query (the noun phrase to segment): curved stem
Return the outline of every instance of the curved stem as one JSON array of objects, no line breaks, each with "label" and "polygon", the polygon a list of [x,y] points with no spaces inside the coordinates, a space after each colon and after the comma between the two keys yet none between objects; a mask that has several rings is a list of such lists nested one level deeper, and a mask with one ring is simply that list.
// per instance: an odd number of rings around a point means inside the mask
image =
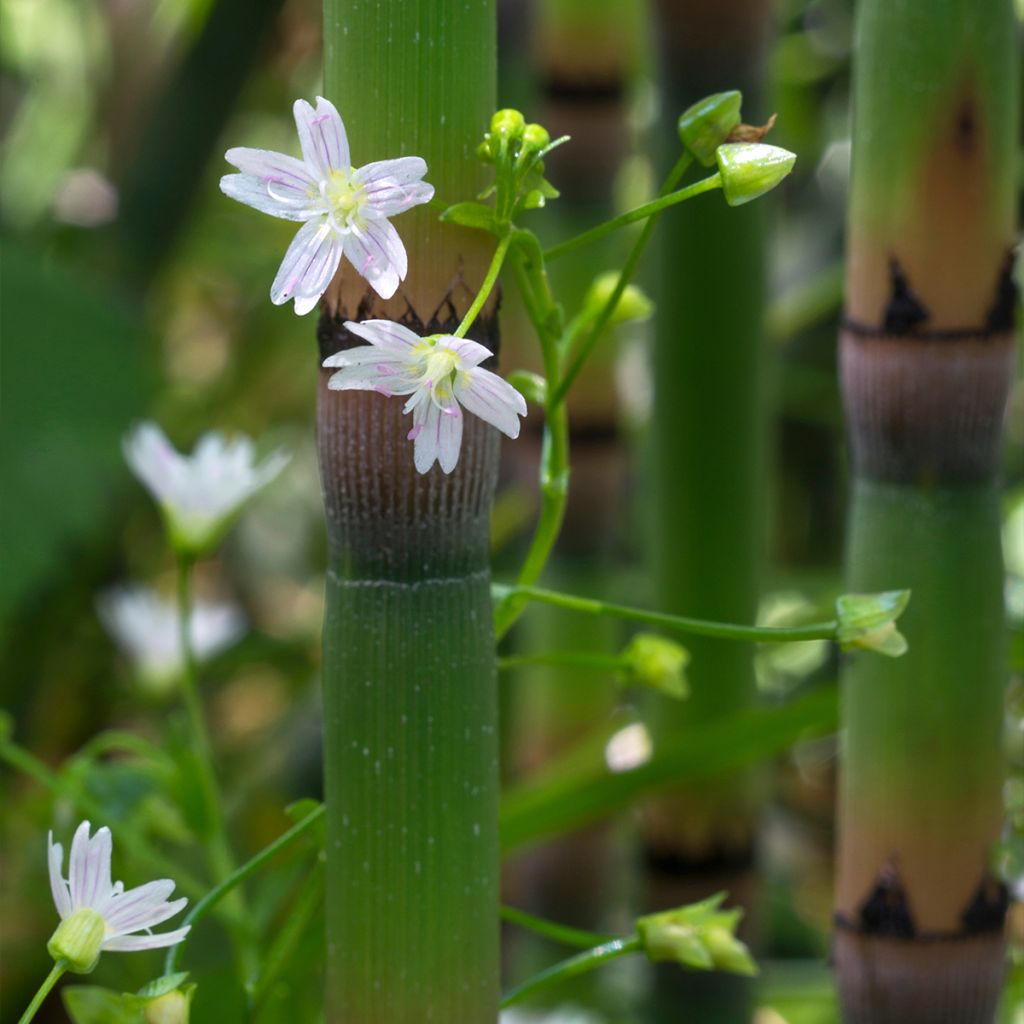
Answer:
[{"label": "curved stem", "polygon": [[632,223],[652,216],[672,206],[706,192],[722,186],[721,175],[717,173],[684,188],[646,203],[552,247],[544,252],[545,261],[550,262],[585,245],[592,243]]},{"label": "curved stem", "polygon": [[454,336],[460,338],[464,337],[490,295],[498,278],[512,239],[512,232],[506,232],[499,243],[480,289],[473,302],[455,331]]},{"label": "curved stem", "polygon": [[32,1021],[41,1005],[56,983],[67,969],[66,961],[58,960],[40,986],[37,992],[19,1020],[19,1024],[28,1024]]},{"label": "curved stem", "polygon": [[500,911],[501,918],[510,923],[518,925],[544,937],[566,945],[589,949],[616,941],[614,937],[598,934],[568,926],[533,915],[523,910],[502,904]]},{"label": "curved stem", "polygon": [[[583,341],[569,366],[564,372],[558,385],[553,391],[550,401],[556,406],[564,401],[569,390],[589,356],[607,328],[624,291],[634,276],[637,266],[661,214],[660,210],[649,216],[642,230],[634,242],[619,275],[614,288],[605,303],[599,315],[587,331]],[[681,155],[667,177],[659,194],[659,200],[670,195],[692,160],[688,151]],[[696,184],[700,185],[715,180],[712,177]],[[564,345],[564,351],[568,356],[569,345]]]},{"label": "curved stem", "polygon": [[744,642],[768,643],[834,640],[838,623],[834,620],[794,627],[764,627],[711,621],[657,612],[526,586],[498,589],[504,603],[509,600],[531,601],[591,614],[647,623],[691,634]]},{"label": "curved stem", "polygon": [[568,666],[612,671],[624,669],[630,664],[627,659],[620,655],[595,652],[571,651],[552,651],[533,654],[511,656],[498,659],[498,670],[505,670],[519,667],[536,666]]},{"label": "curved stem", "polygon": [[602,944],[561,962],[541,972],[510,991],[503,999],[501,1005],[502,1009],[516,1004],[545,987],[592,970],[606,962],[642,950],[641,940],[637,935],[626,939],[618,939]]},{"label": "curved stem", "polygon": [[[227,877],[195,904],[183,920],[182,925],[192,925],[203,919],[216,904],[270,859],[305,833],[323,817],[325,808],[321,805]],[[169,975],[177,970],[186,938],[181,943],[169,949],[165,960],[164,973]]]}]

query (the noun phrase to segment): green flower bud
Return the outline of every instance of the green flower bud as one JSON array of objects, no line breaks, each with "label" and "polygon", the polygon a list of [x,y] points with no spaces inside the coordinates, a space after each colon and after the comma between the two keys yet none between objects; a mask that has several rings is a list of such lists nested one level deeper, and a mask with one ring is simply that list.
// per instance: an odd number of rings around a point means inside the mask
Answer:
[{"label": "green flower bud", "polygon": [[143,1014],[147,1024],[188,1024],[190,1016],[191,991],[187,994],[180,989],[176,989],[148,1003],[144,1008]]},{"label": "green flower bud", "polygon": [[653,919],[661,915],[652,915],[652,918],[638,920],[638,927],[647,957],[653,962],[673,962],[698,970],[711,970],[714,965],[712,958],[694,927],[669,919],[657,922]]},{"label": "green flower bud", "polygon": [[[630,321],[642,321],[648,319],[653,313],[654,305],[639,287],[631,284],[626,286],[615,307],[609,325],[613,326]],[[596,319],[610,299],[619,278],[619,273],[614,270],[600,275],[594,280],[585,296],[583,304],[587,315]]]},{"label": "green flower bud", "polygon": [[537,152],[546,148],[550,143],[550,136],[547,130],[539,124],[535,123],[529,123],[524,127],[522,138],[522,142],[523,152]]},{"label": "green flower bud", "polygon": [[522,138],[525,127],[525,120],[520,111],[510,108],[506,108],[496,112],[492,117],[490,124],[490,131],[493,136],[510,140],[517,140]]},{"label": "green flower bud", "polygon": [[684,671],[690,659],[688,651],[679,644],[655,634],[641,633],[635,636],[623,652],[623,657],[627,660],[628,666],[625,676],[627,682],[649,687],[675,699],[685,699],[689,694],[689,687]]},{"label": "green flower bud", "polygon": [[758,973],[757,965],[745,944],[736,938],[734,932],[742,915],[740,910],[715,915],[714,919],[702,929],[701,936],[715,968],[730,973],[752,976]]},{"label": "green flower bud", "polygon": [[836,638],[842,650],[863,649],[899,658],[908,648],[906,640],[895,626],[895,621],[905,610],[910,599],[910,590],[901,590],[869,594],[851,594],[838,597],[836,604],[838,623]]},{"label": "green flower bud", "polygon": [[717,148],[726,142],[731,132],[740,125],[742,96],[739,91],[728,91],[708,96],[689,107],[678,119],[678,133],[682,142],[703,166],[712,166],[715,162]]},{"label": "green flower bud", "polygon": [[718,147],[716,155],[726,200],[732,206],[742,205],[768,192],[781,182],[790,172],[796,160],[796,155],[782,148],[760,143],[729,143]]},{"label": "green flower bud", "polygon": [[47,950],[55,961],[65,961],[69,971],[79,974],[87,974],[93,971],[99,959],[106,932],[105,920],[95,909],[81,908],[71,914],[60,923],[47,944]]},{"label": "green flower bud", "polygon": [[476,156],[484,163],[494,163],[496,156],[496,142],[489,133],[487,134],[482,142],[476,147]]}]

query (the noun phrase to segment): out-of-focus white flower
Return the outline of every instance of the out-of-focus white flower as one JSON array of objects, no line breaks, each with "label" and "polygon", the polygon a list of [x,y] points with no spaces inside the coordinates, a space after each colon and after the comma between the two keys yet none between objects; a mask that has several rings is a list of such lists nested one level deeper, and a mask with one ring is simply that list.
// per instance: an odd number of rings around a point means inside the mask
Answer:
[{"label": "out-of-focus white flower", "polygon": [[48,944],[48,950],[55,960],[67,961],[68,969],[76,973],[89,973],[95,966],[102,951],[132,951],[171,946],[181,941],[190,930],[189,926],[154,935],[149,931],[184,909],[188,899],[168,900],[176,885],[169,879],[153,881],[127,891],[122,882],[111,882],[112,837],[109,828],[101,827],[90,839],[90,823],[84,820],[74,833],[68,865],[69,878],[63,878],[63,847],[53,842],[52,831],[48,837],[48,860],[51,891],[61,922]]},{"label": "out-of-focus white flower", "polygon": [[[136,586],[117,588],[106,592],[97,599],[97,609],[102,622],[121,650],[131,661],[143,684],[155,692],[165,692],[180,678],[184,664],[181,650],[180,621],[176,605],[149,588]],[[245,620],[239,609],[232,605],[198,600],[193,603],[190,625],[191,646],[197,661],[205,660],[235,643],[245,631]]]},{"label": "out-of-focus white flower", "polygon": [[602,1024],[603,1019],[586,1010],[570,1004],[566,1004],[548,1011],[538,1012],[529,1012],[514,1008],[503,1011],[500,1015],[499,1024]]},{"label": "out-of-focus white flower", "polygon": [[413,414],[413,426],[407,437],[414,442],[414,462],[419,473],[426,473],[437,460],[445,473],[450,473],[457,463],[462,439],[462,407],[515,439],[520,431],[520,418],[528,413],[524,397],[504,379],[478,365],[493,354],[489,349],[471,340],[448,335],[436,335],[423,338],[399,324],[385,320],[345,323],[347,330],[371,343],[336,353],[323,362],[324,367],[341,367],[327,382],[331,390],[374,390],[386,396],[410,396],[402,411]]},{"label": "out-of-focus white flower", "polygon": [[648,762],[653,754],[653,742],[650,734],[644,723],[634,722],[618,730],[609,739],[604,750],[605,762],[610,772],[617,773],[630,771]]},{"label": "out-of-focus white flower", "polygon": [[319,96],[315,109],[305,100],[297,100],[293,108],[303,160],[261,149],[235,148],[228,150],[225,158],[243,173],[223,176],[219,186],[226,195],[274,217],[305,222],[289,247],[270,291],[273,303],[280,305],[294,298],[296,314],[302,315],[314,308],[336,272],[343,254],[382,298],[391,298],[408,271],[404,244],[388,219],[432,198],[435,189],[421,180],[428,169],[422,158],[413,156],[374,162],[357,169],[352,166],[344,123],[333,104]]},{"label": "out-of-focus white flower", "polygon": [[216,431],[203,434],[191,456],[182,455],[174,448],[158,425],[150,421],[135,425],[123,443],[125,457],[131,469],[160,505],[172,544],[179,550],[190,555],[199,555],[211,549],[220,539],[244,504],[258,491],[278,476],[290,459],[290,455],[280,451],[273,453],[257,466],[253,441],[245,436],[228,439]]}]

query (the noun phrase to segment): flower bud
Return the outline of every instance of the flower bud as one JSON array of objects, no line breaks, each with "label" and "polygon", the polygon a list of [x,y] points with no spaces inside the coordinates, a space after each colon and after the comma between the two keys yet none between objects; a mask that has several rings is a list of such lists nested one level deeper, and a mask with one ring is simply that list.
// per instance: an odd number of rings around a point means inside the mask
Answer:
[{"label": "flower bud", "polygon": [[546,148],[550,143],[550,136],[547,130],[539,124],[535,123],[528,123],[523,130],[522,141],[523,151],[538,152]]},{"label": "flower bud", "polygon": [[726,142],[731,132],[740,125],[742,96],[739,91],[728,91],[708,96],[689,107],[678,119],[678,134],[684,145],[703,166],[712,166],[715,162],[715,154],[718,147]]},{"label": "flower bud", "polygon": [[726,200],[731,206],[739,206],[757,198],[775,187],[789,174],[796,160],[796,155],[782,148],[760,143],[732,143],[718,146],[716,156]]},{"label": "flower bud", "polygon": [[683,699],[689,695],[689,687],[685,675],[685,668],[690,659],[689,652],[679,644],[655,634],[642,633],[635,635],[623,652],[628,666],[625,674],[627,682],[649,687],[675,699]]},{"label": "flower bud", "polygon": [[510,108],[506,108],[496,112],[492,117],[490,124],[490,133],[499,138],[514,140],[522,138],[525,126],[525,120],[520,111]]},{"label": "flower bud", "polygon": [[850,594],[839,597],[836,602],[838,624],[836,638],[842,650],[863,649],[899,658],[908,648],[906,640],[895,626],[895,621],[906,608],[910,598],[910,590],[900,590],[869,594]]},{"label": "flower bud", "polygon": [[[608,325],[613,326],[630,321],[641,321],[649,319],[653,312],[655,306],[639,287],[630,284],[622,291]],[[589,317],[597,318],[611,297],[619,278],[619,272],[610,271],[598,276],[591,285],[583,301],[584,308]]]},{"label": "flower bud", "polygon": [[745,944],[735,937],[734,931],[742,915],[741,911],[737,910],[716,915],[714,920],[702,929],[701,936],[715,968],[730,973],[753,976],[758,973],[757,965]]},{"label": "flower bud", "polygon": [[144,1008],[143,1014],[147,1024],[188,1024],[190,1016],[191,993],[187,994],[178,988],[148,1003]]},{"label": "flower bud", "polygon": [[103,917],[95,909],[84,907],[75,911],[60,923],[47,944],[47,949],[54,961],[66,961],[68,971],[79,974],[88,974],[94,969],[99,959],[106,929]]}]

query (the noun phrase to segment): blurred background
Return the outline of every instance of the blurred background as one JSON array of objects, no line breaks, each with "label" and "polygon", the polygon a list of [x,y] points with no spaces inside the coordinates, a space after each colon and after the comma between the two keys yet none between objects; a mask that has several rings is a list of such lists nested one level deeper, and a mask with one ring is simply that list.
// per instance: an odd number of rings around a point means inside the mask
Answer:
[{"label": "blurred background", "polygon": [[[184,451],[208,428],[250,434],[265,452],[283,446],[295,453],[286,473],[248,508],[218,558],[200,564],[199,596],[237,606],[247,628],[205,665],[203,679],[237,847],[248,856],[283,830],[286,804],[320,794],[318,669],[325,551],[314,444],[315,321],[269,303],[268,288],[294,227],[229,202],[217,188],[230,144],[295,152],[292,100],[317,95],[321,79],[320,5],[314,0],[0,0],[0,179],[3,485],[0,584],[0,731],[38,758],[31,771],[0,768],[3,898],[0,914],[0,1016],[9,1021],[39,983],[54,919],[45,872],[45,831],[54,826],[66,840],[79,818],[71,795],[84,789],[116,822],[127,818],[184,864],[196,863],[189,812],[194,786],[175,755],[182,738],[174,680],[144,673],[104,626],[102,594],[135,582],[173,593],[173,567],[153,505],[125,468],[120,441],[135,420],[154,417]],[[756,537],[717,568],[721,577],[747,580],[758,620],[768,625],[825,617],[839,589],[846,497],[844,444],[833,353],[842,298],[843,233],[849,165],[849,78],[853,6],[849,0],[746,0],[721,4],[504,0],[500,5],[500,101],[574,140],[551,156],[548,175],[563,192],[536,228],[549,244],[652,196],[678,150],[673,124],[686,103],[718,88],[742,87],[746,122],[779,118],[768,140],[798,153],[795,173],[747,219],[725,227],[695,215],[658,235],[638,277],[657,307],[653,318],[607,337],[572,398],[574,478],[569,520],[547,581],[573,591],[654,606],[665,592],[649,539],[665,537],[649,502],[659,456],[649,438],[658,307],[681,319],[674,275],[699,267],[723,230],[736,261],[716,264],[703,333],[709,354],[743,331],[758,353],[748,397],[759,412]],[[738,757],[722,791],[743,827],[702,860],[659,832],[659,809],[640,788],[602,813],[552,829],[528,815],[537,780],[585,784],[588,770],[609,775],[648,756],[661,707],[594,670],[520,666],[501,673],[509,842],[508,901],[581,926],[615,930],[670,890],[703,894],[725,885],[752,910],[749,937],[766,969],[758,987],[737,997],[760,1024],[827,1024],[836,1018],[828,971],[836,746],[833,705],[820,701],[802,733]],[[1007,425],[1007,598],[1016,631],[1007,731],[1017,773],[1024,772],[1024,387],[1018,378]],[[495,575],[513,570],[535,510],[538,423],[507,449],[494,523]],[[573,1003],[558,1020],[659,1021],[658,980],[631,963],[552,997]],[[826,644],[753,651],[753,705],[769,707],[830,689],[837,666]],[[545,648],[619,650],[630,634],[613,624],[541,613],[525,617],[505,655]],[[259,1019],[316,1020],[316,921]],[[196,939],[188,959],[206,963],[193,1020],[239,1019],[216,938]],[[613,236],[606,249],[552,267],[567,306],[577,306],[593,278],[623,259],[630,237]],[[157,957],[104,957],[94,982],[128,992],[158,973]],[[538,367],[524,318],[511,299],[504,304],[502,368]],[[507,972],[516,979],[554,957],[555,950],[509,932]],[[285,915],[294,880],[285,865],[256,901],[267,923]],[[1010,822],[1003,857],[1011,881],[1024,878],[1024,849]],[[146,865],[115,854],[116,877],[145,881]],[[709,426],[703,473],[715,487],[715,430]],[[38,1019],[64,1020],[55,1000]],[[1024,807],[1019,775],[1007,792]]]}]

